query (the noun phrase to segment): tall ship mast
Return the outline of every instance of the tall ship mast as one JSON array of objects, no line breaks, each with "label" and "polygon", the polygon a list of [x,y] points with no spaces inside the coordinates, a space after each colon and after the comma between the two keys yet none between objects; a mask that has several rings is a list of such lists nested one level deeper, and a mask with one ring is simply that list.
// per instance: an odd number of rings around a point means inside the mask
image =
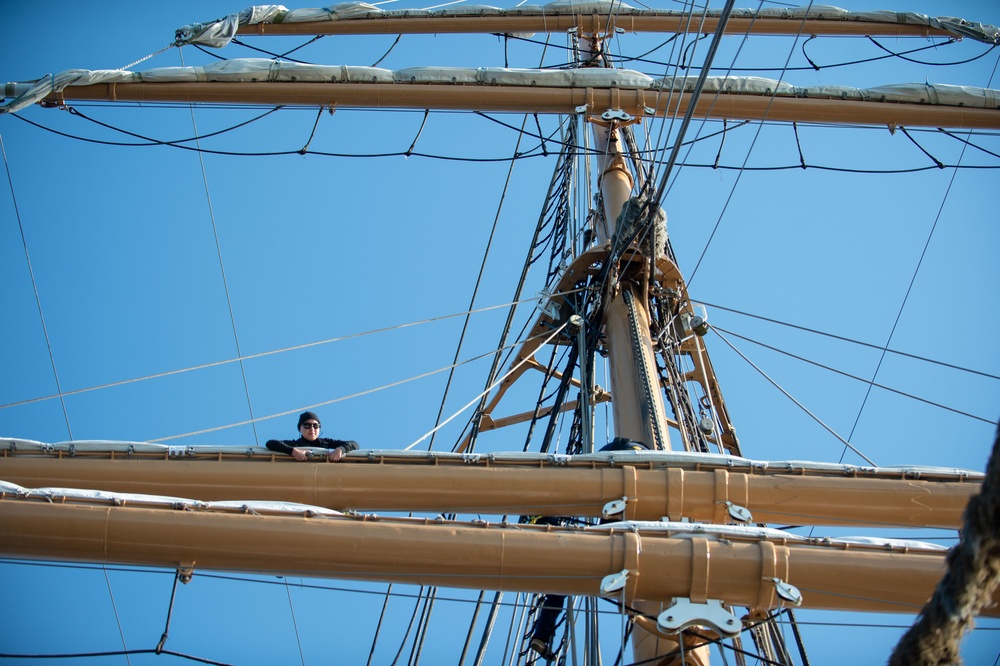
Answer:
[{"label": "tall ship mast", "polygon": [[[650,8],[614,2],[558,2],[543,6],[399,8],[351,3],[316,9],[257,7],[195,24],[187,13],[168,48],[129,36],[96,45],[133,63],[123,68],[59,69],[31,80],[8,64],[1,131],[9,183],[5,297],[17,329],[3,356],[13,378],[0,403],[0,576],[7,594],[32,609],[0,630],[4,661],[83,654],[130,663],[164,656],[221,663],[273,662],[590,664],[831,663],[885,657],[940,578],[966,502],[979,488],[1000,392],[993,227],[976,208],[998,166],[997,17],[952,17],[830,8]],[[342,463],[293,460],[262,447],[306,409],[323,413],[326,434],[362,442]],[[30,625],[53,602],[96,609],[74,626],[100,641],[51,641]],[[997,597],[965,645],[970,663],[997,656]],[[878,73],[948,71],[957,79],[870,81]],[[535,644],[546,605],[558,609],[554,635]],[[101,25],[134,25],[137,17],[114,13]],[[843,639],[859,625],[872,633],[855,645]]]}]

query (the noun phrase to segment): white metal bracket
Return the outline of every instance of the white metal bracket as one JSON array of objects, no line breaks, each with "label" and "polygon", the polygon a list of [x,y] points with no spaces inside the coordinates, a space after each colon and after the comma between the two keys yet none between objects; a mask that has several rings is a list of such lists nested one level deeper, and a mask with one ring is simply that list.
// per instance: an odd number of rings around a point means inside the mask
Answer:
[{"label": "white metal bracket", "polygon": [[657,624],[659,628],[669,633],[676,633],[690,626],[705,626],[724,636],[731,637],[739,635],[742,629],[742,623],[736,616],[725,609],[721,601],[710,599],[703,603],[696,603],[687,598],[675,598],[673,605],[659,615],[657,619]]},{"label": "white metal bracket", "polygon": [[536,309],[543,314],[553,320],[558,321],[560,317],[560,309],[558,305],[551,300],[551,293],[545,290],[536,293]]},{"label": "white metal bracket", "polygon": [[609,109],[600,115],[603,120],[609,122],[614,121],[629,122],[633,120],[633,117],[629,114],[619,109]]},{"label": "white metal bracket", "polygon": [[728,510],[729,515],[735,520],[745,523],[749,523],[752,522],[752,513],[745,507],[734,504],[730,501],[726,501],[725,504]]},{"label": "white metal bracket", "polygon": [[624,568],[622,571],[605,576],[602,580],[600,587],[600,595],[606,597],[612,596],[617,592],[624,588],[626,584],[629,570]]},{"label": "white metal bracket", "polygon": [[800,606],[803,599],[801,592],[796,587],[777,578],[771,579],[775,586],[777,595],[796,606]]},{"label": "white metal bracket", "polygon": [[627,505],[628,497],[622,497],[621,499],[610,501],[605,504],[602,509],[602,518],[608,518],[623,513]]}]

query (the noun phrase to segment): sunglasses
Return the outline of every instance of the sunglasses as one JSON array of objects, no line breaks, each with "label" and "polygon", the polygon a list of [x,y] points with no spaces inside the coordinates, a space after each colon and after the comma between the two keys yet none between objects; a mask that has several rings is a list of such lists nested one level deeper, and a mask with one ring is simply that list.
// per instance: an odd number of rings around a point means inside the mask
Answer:
[{"label": "sunglasses", "polygon": [[317,431],[321,427],[319,423],[305,423],[300,427],[307,429],[317,429]]}]

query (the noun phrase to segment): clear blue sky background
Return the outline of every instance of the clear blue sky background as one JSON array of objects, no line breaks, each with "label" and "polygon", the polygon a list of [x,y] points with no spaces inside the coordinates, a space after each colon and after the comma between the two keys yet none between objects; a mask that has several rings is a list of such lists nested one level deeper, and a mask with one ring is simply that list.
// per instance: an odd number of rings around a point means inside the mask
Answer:
[{"label": "clear blue sky background", "polygon": [[[142,381],[45,400],[59,391],[71,392],[466,311],[494,218],[500,219],[476,308],[509,302],[552,169],[552,158],[519,160],[504,198],[508,163],[409,158],[214,155],[161,146],[114,146],[59,136],[11,117],[0,117],[0,130],[11,183],[0,196],[0,436],[56,442],[72,438],[240,445],[295,435],[294,416],[276,416],[315,406],[329,436],[354,438],[367,448],[404,448],[434,427],[447,372],[375,392],[368,391],[450,365],[462,322],[456,318],[258,358]],[[1000,229],[996,220],[997,158],[933,131],[913,135],[938,160],[990,168],[895,174],[848,174],[818,168],[911,169],[932,163],[901,132],[803,126],[798,137],[809,168],[777,171],[709,170],[721,148],[717,138],[695,144],[666,199],[670,235],[693,296],[704,302],[987,373],[984,377],[709,307],[710,321],[721,328],[925,400],[866,385],[734,337],[728,339],[804,406],[878,464],[941,465],[983,470],[1000,407],[1000,349],[997,344]],[[298,662],[293,612],[306,663],[364,663],[382,597],[308,587],[364,589],[353,583],[266,578],[251,582],[199,577],[179,592],[167,648],[229,663]],[[35,653],[117,650],[154,647],[164,627],[171,572],[59,569],[0,561],[0,595],[8,611],[0,625],[0,652]],[[216,1],[149,4],[106,2],[87,10],[68,2],[3,3],[0,82],[26,80],[72,68],[120,68],[170,44],[176,27],[243,9]],[[862,461],[713,335],[709,349],[745,453],[756,459]],[[931,66],[982,56],[989,47],[971,41],[910,56],[841,67],[824,66],[886,54],[862,37],[810,41],[806,52],[824,68],[789,71],[782,78],[795,85],[940,82],[997,88],[997,50],[960,67]],[[801,613],[812,664],[882,663],[910,617]],[[320,119],[309,149],[346,155],[406,151],[421,126],[422,114],[339,110]],[[213,133],[261,115],[261,110],[77,106],[89,118],[160,141]],[[414,150],[441,156],[507,158],[514,152],[518,133],[475,116],[432,113]],[[405,36],[380,66],[502,66],[505,43],[492,36]],[[245,153],[297,151],[310,141],[316,110],[286,110],[200,144],[210,150]],[[800,157],[790,126],[748,126],[728,134],[719,163],[754,167],[797,165]],[[395,37],[323,39],[294,55],[316,63],[371,65],[388,50]],[[468,602],[440,602],[425,650],[425,663],[455,663],[454,634],[464,636],[471,612]],[[736,67],[806,66],[793,38],[752,38],[743,43]],[[58,110],[31,108],[20,116],[75,137],[130,143],[146,143]],[[847,8],[908,10],[1000,24],[994,2],[910,2],[895,5],[839,3]],[[504,314],[498,310],[473,316],[462,360],[494,349]],[[487,361],[461,366],[443,412],[447,417],[482,391]],[[993,664],[1000,649],[997,621],[967,641],[969,664]],[[479,443],[484,451],[521,449],[523,431],[491,433]],[[542,47],[511,43],[507,56],[512,66],[537,66]],[[612,50],[640,54],[657,38],[622,36]],[[396,600],[391,635],[399,641],[413,601]],[[440,433],[434,448],[449,450],[466,415]],[[173,48],[136,68],[181,65]],[[279,53],[306,40],[275,39],[251,43]],[[929,40],[879,40],[893,52],[928,45]],[[731,63],[741,41],[730,37],[715,64]],[[994,153],[1000,151],[996,132],[968,139]],[[396,652],[391,639],[381,643],[374,663],[389,663]],[[185,47],[183,64],[203,64],[212,58]],[[231,45],[227,57],[260,55]],[[632,67],[659,76],[663,69],[644,63]],[[691,130],[709,135],[721,128],[713,123]],[[545,64],[566,58],[551,46]]]}]

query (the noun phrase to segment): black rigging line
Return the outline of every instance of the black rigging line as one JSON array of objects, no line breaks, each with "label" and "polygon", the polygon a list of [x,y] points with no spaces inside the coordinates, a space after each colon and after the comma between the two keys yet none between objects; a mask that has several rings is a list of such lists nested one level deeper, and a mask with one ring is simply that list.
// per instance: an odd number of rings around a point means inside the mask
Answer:
[{"label": "black rigging line", "polygon": [[[943,44],[934,44],[922,48],[904,52],[896,53],[881,44],[871,36],[866,36],[875,46],[889,54],[887,57],[895,57],[911,63],[928,66],[952,66],[970,63],[975,61],[989,54],[998,44],[993,44],[986,51],[979,55],[963,60],[946,63],[939,63],[923,61],[905,57],[904,54],[932,48],[936,48]],[[959,38],[950,38],[946,43],[957,43]]]},{"label": "black rigging line", "polygon": [[[470,298],[469,310],[473,309],[481,286],[487,263],[500,220],[507,193],[513,177],[513,169],[516,162],[512,160],[502,189],[491,229],[484,252],[479,271]],[[443,412],[455,371],[453,367],[448,376],[438,413],[435,420],[435,430],[440,423]],[[454,361],[457,361],[463,345],[471,317],[466,316],[456,347]],[[437,432],[436,429],[428,444],[428,450],[432,449]],[[514,154],[518,152],[522,136],[519,135],[514,147]],[[525,125],[528,118],[527,113],[524,117]]]},{"label": "black rigging line", "polygon": [[209,50],[200,45],[191,43],[190,46],[211,57],[217,60],[224,61],[229,59]]},{"label": "black rigging line", "polygon": [[[885,343],[884,349],[887,349],[892,339],[908,300],[940,219],[952,187],[957,176],[957,171],[952,171],[951,177],[944,193],[925,242],[902,300],[894,322]],[[869,385],[848,438],[850,440],[859,422],[871,391],[872,386],[884,360],[887,352],[883,350],[872,376],[872,385]],[[942,164],[916,143],[905,128],[900,127],[904,134],[909,139],[929,157],[937,163],[940,168],[944,168]],[[967,147],[963,145],[957,163],[961,163]],[[992,75],[989,80],[992,82]]]},{"label": "black rigging line", "polygon": [[[275,53],[258,47],[253,46],[236,38],[233,39],[232,42],[250,50],[270,56],[273,59],[283,59],[292,62],[303,64],[313,64],[309,62],[288,57],[292,53],[306,47],[324,37],[326,35],[316,35],[311,39],[296,47],[282,54]],[[199,50],[205,51],[205,49],[199,47]]]},{"label": "black rigging line", "polygon": [[986,153],[993,157],[1000,158],[1000,154],[995,153],[975,144],[972,143],[942,128],[937,128],[937,131],[943,133],[947,136],[961,142],[966,145]]},{"label": "black rigging line", "polygon": [[[950,39],[944,42],[940,42],[891,55],[883,55],[855,60],[832,63],[824,65],[816,64],[804,50],[804,42],[802,54],[809,64],[808,66],[780,67],[748,66],[726,68],[730,72],[756,72],[817,71],[821,69],[831,69],[866,64],[895,57],[900,57],[904,54],[913,53],[949,45],[959,41],[954,39]],[[929,66],[939,66],[944,67],[969,63],[982,58],[989,54],[997,45],[992,45],[984,52],[976,56],[961,61],[941,63],[926,62],[921,64]],[[621,58],[621,62],[640,62],[646,64],[667,67],[676,66],[671,63],[639,57],[633,58]],[[686,67],[695,70],[701,69],[702,66],[693,64]],[[805,41],[817,38],[815,35]]]},{"label": "black rigging line", "polygon": [[[113,127],[97,121],[93,121],[110,129],[141,138],[148,143],[134,143],[114,142],[77,136],[47,127],[16,114],[11,115],[41,130],[71,139],[95,144],[128,147],[168,146],[195,152],[224,156],[251,157],[273,157],[297,155],[310,155],[334,158],[355,158],[374,159],[413,156],[443,161],[478,163],[501,163],[515,160],[543,158],[553,154],[543,147],[548,142],[594,154],[598,151],[568,144],[554,139],[556,132],[546,136],[539,136],[526,131],[522,133],[540,140],[539,145],[510,157],[467,157],[418,152],[410,150],[379,153],[340,153],[297,149],[293,150],[258,152],[245,152],[218,150],[179,145],[184,142],[197,141],[199,137],[176,140],[156,140]],[[932,166],[891,169],[863,169],[810,164],[808,168],[833,172],[863,174],[897,174],[914,173],[942,167]],[[803,168],[801,164],[769,166],[723,165],[679,161],[676,165],[687,168],[704,168],[745,171],[777,171]],[[682,142],[686,146],[747,125],[752,121],[742,121],[736,125],[719,131]],[[286,107],[275,107],[262,115],[226,129],[205,135],[209,137],[217,136],[254,122],[273,112]],[[996,169],[1000,166],[944,164],[944,168],[957,169]],[[497,119],[477,111],[480,116],[515,131],[519,130]],[[658,152],[654,148],[640,153],[646,155]],[[84,114],[71,110],[73,114],[92,120]],[[664,164],[664,160],[650,160],[651,164]],[[996,155],[984,148],[970,144],[991,155]],[[933,130],[909,130],[913,132]]]},{"label": "black rigging line", "polygon": [[417,142],[422,134],[429,116],[430,110],[426,109],[421,124],[410,146],[405,153],[405,156],[408,157],[412,155]]},{"label": "black rigging line", "polygon": [[177,589],[177,584],[181,577],[180,571],[176,571],[175,574],[167,614],[165,626],[163,632],[155,650],[156,654],[160,654],[163,650],[163,647],[168,637],[169,628]]},{"label": "black rigging line", "polygon": [[[688,105],[677,133],[677,139],[672,148],[658,186],[652,200],[658,205],[662,204],[667,191],[667,186],[671,176],[681,148],[681,142],[684,138],[693,116],[697,102],[701,95],[709,69],[703,69],[700,74],[688,99]],[[718,19],[718,23],[715,34],[709,46],[709,50],[705,58],[705,63],[710,66],[714,59],[722,39],[726,25],[733,9],[734,0],[727,0]],[[655,208],[651,206],[649,210],[650,222]]]},{"label": "black rigging line", "polygon": [[763,316],[753,314],[700,300],[696,301],[709,307],[776,324],[835,339],[870,348],[885,351],[889,353],[898,355],[985,377],[993,379],[1000,380],[1000,376],[908,353],[886,348],[880,345],[876,345],[802,326]]},{"label": "black rigging line", "polygon": [[308,152],[308,147],[315,135],[320,119],[321,119],[324,108],[320,107],[317,114],[316,118],[314,122],[312,130],[306,142],[302,148],[298,152],[302,155],[306,155]]},{"label": "black rigging line", "polygon": [[718,326],[712,326],[717,330],[765,348],[845,377],[856,380],[868,385],[869,389],[878,388],[942,409],[983,422],[993,424],[995,421],[972,414],[899,390],[875,382],[837,369],[789,352]]},{"label": "black rigging line", "polygon": [[[753,71],[759,72],[780,71],[805,71],[837,68],[870,63],[893,58],[898,58],[922,65],[944,67],[965,64],[981,59],[990,53],[997,45],[991,45],[981,54],[962,60],[950,62],[926,62],[904,57],[910,54],[959,44],[961,40],[953,37],[908,50],[897,52],[893,52],[870,37],[865,37],[887,54],[862,59],[819,65],[805,52],[805,47],[808,42],[819,37],[813,34],[802,44],[802,54],[810,66],[784,67],[746,66],[726,68],[730,72]],[[617,55],[613,59],[617,64],[641,63],[658,67],[700,70],[703,66],[693,64],[673,63],[645,57],[665,47],[680,36],[676,33],[668,39],[645,52],[636,56]],[[504,35],[509,39],[534,44],[542,44],[539,40],[513,35]],[[553,46],[555,48],[569,51],[571,47]],[[572,64],[567,63],[554,66],[561,69]]]},{"label": "black rigging line", "polygon": [[943,169],[946,167],[942,162],[932,155],[917,142],[908,132],[905,127],[900,126],[898,129],[922,152],[930,159],[932,160],[939,169]]},{"label": "black rigging line", "polygon": [[773,386],[801,410],[835,438],[871,465],[877,467],[876,463],[814,414],[803,404],[782,387],[723,335],[720,328],[716,327],[716,333],[722,341]]},{"label": "black rigging line", "polygon": [[50,337],[46,325],[37,283],[32,266],[23,224],[18,205],[9,163],[7,158],[2,136],[0,134],[0,153],[3,159],[14,210],[27,267],[44,336],[57,392],[60,396],[60,402],[67,430],[68,436],[73,439],[65,398],[63,397]]},{"label": "black rigging line", "polygon": [[168,650],[140,649],[132,650],[110,651],[82,653],[19,654],[9,653],[0,653],[0,658],[9,659],[39,659],[48,660],[78,658],[92,658],[149,654],[166,655],[177,657],[191,661],[216,666],[232,666],[227,663]]},{"label": "black rigging line", "polygon": [[[159,140],[132,132],[94,119],[81,112],[75,107],[66,107],[67,111],[71,114],[110,130],[140,139],[146,142],[145,144],[114,142],[92,139],[66,133],[47,127],[16,114],[9,114],[14,117],[35,127],[67,138],[102,145],[106,145],[130,147],[140,147],[160,145],[164,145],[200,151],[205,149],[188,147],[180,144],[216,137],[252,124],[285,107],[277,106],[258,116],[224,129],[206,134],[183,139],[169,140]],[[185,105],[181,108],[189,108],[191,105]]]},{"label": "black rigging line", "polygon": [[393,43],[382,56],[371,65],[373,67],[377,67],[392,51],[395,47],[401,40],[402,34],[398,34],[394,42]]}]

